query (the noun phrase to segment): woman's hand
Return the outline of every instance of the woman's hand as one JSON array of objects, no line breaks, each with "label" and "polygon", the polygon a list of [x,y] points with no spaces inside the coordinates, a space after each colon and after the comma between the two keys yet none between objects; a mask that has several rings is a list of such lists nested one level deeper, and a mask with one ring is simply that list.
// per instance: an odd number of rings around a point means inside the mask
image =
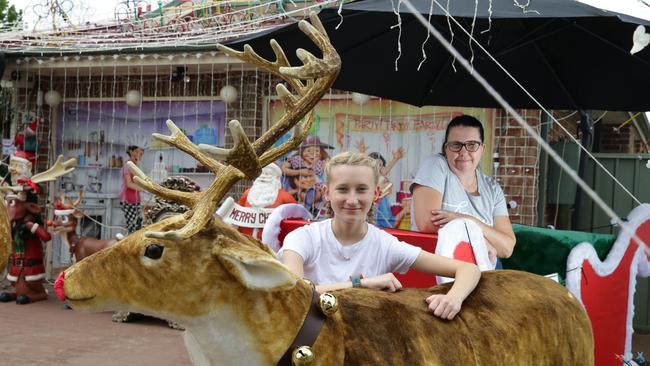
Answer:
[{"label": "woman's hand", "polygon": [[430,212],[432,213],[431,220],[432,224],[439,227],[443,227],[447,223],[455,219],[460,218],[466,217],[465,215],[448,211],[442,210],[434,210]]},{"label": "woman's hand", "polygon": [[451,320],[457,315],[461,308],[462,302],[460,298],[455,297],[448,294],[434,294],[425,299],[426,303],[427,301],[429,311],[435,315],[443,319],[447,319]]},{"label": "woman's hand", "polygon": [[390,292],[395,292],[401,289],[402,285],[393,273],[388,273],[378,276],[370,277],[361,279],[361,283],[363,287],[385,291]]}]

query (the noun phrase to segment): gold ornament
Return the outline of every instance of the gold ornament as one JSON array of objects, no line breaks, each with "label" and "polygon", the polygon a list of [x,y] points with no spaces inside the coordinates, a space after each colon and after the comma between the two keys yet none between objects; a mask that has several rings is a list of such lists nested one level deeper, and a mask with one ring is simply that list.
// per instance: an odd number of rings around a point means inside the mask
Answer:
[{"label": "gold ornament", "polygon": [[329,316],[335,313],[338,309],[338,301],[336,297],[332,294],[327,292],[320,295],[319,299],[319,303],[321,310],[325,315]]},{"label": "gold ornament", "polygon": [[295,349],[292,353],[292,366],[311,366],[314,360],[314,356],[313,352],[309,346],[302,346]]}]

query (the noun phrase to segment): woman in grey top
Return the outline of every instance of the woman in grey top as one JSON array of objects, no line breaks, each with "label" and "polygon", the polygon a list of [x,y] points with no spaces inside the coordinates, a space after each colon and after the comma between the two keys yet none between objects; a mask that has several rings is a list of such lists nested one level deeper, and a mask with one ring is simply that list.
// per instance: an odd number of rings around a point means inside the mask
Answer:
[{"label": "woman in grey top", "polygon": [[422,163],[411,187],[413,195],[413,204],[412,227],[422,232],[435,232],[446,223],[456,218],[467,218],[476,222],[481,228],[487,242],[491,260],[496,261],[495,255],[507,259],[512,253],[516,239],[510,222],[502,189],[494,179],[485,175],[477,168],[484,150],[484,131],[481,122],[470,116],[462,115],[452,119],[447,127],[442,153],[428,158]]}]

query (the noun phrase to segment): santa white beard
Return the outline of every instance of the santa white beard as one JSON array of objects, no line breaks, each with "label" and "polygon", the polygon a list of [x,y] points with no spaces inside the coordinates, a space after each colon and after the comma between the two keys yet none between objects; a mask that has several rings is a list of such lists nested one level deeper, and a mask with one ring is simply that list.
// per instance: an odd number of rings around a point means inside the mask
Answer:
[{"label": "santa white beard", "polygon": [[272,181],[263,181],[265,182],[255,181],[253,184],[247,196],[247,200],[251,207],[265,207],[273,204],[276,200],[281,184],[280,180],[274,180]]}]

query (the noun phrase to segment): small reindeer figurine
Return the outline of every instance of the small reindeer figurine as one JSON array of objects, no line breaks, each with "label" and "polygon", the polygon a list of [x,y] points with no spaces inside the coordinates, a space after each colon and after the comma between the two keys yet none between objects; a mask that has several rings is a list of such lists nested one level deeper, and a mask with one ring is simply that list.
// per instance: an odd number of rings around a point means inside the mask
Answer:
[{"label": "small reindeer figurine", "polygon": [[82,202],[84,190],[80,190],[78,198],[73,202],[70,198],[65,196],[64,192],[60,192],[60,197],[56,198],[54,205],[55,209],[54,214],[55,218],[52,222],[53,232],[56,235],[60,235],[62,242],[68,246],[70,253],[77,262],[95,253],[116,243],[115,239],[102,240],[91,237],[81,236],[77,234],[77,228],[78,220],[84,216],[84,212],[76,207]]},{"label": "small reindeer figurine", "polygon": [[10,192],[5,196],[7,214],[10,221],[12,244],[12,249],[9,258],[9,269],[7,277],[15,289],[15,292],[1,292],[0,297],[0,302],[7,302],[15,300],[18,305],[47,299],[47,295],[41,281],[45,278],[45,269],[43,261],[43,243],[51,240],[51,234],[47,231],[40,214],[42,209],[38,204],[39,183],[51,181],[73,170],[77,159],[71,159],[63,163],[63,157],[59,156],[54,165],[45,172],[37,174],[30,178],[17,180],[18,186],[4,187],[2,189]]},{"label": "small reindeer figurine", "polygon": [[[333,83],[340,69],[340,59],[316,16],[312,16],[311,24],[302,20],[298,26],[322,50],[322,59],[300,48],[296,53],[305,65],[291,68],[279,44],[271,41],[277,60],[270,62],[260,57],[247,45],[242,53],[220,46],[219,50],[272,72],[286,80],[296,95],[280,84],[277,91],[286,108],[286,114],[251,144],[237,120],[229,123],[234,143],[232,150],[193,144],[171,121],[167,122],[172,136],[154,134],[154,138],[161,140],[191,155],[215,174],[215,181],[203,192],[179,192],[156,185],[131,163],[136,184],[158,196],[181,203],[191,208],[187,213],[168,218],[129,235],[115,245],[70,267],[59,276],[55,285],[56,294],[74,309],[85,311],[125,310],[139,312],[175,321],[187,329],[184,335],[189,354],[195,365],[458,365],[462,364],[593,365],[594,353],[590,322],[581,304],[562,286],[546,278],[516,271],[497,271],[484,273],[476,290],[466,299],[463,309],[453,321],[440,319],[427,312],[426,296],[450,290],[447,284],[428,289],[408,289],[394,293],[362,289],[348,289],[318,295],[311,284],[299,278],[277,260],[272,250],[260,242],[230,227],[214,215],[216,207],[232,185],[242,178],[254,179],[264,166],[297,147],[308,131],[312,120],[310,111]],[[292,137],[276,148],[273,144],[295,126]]]}]

